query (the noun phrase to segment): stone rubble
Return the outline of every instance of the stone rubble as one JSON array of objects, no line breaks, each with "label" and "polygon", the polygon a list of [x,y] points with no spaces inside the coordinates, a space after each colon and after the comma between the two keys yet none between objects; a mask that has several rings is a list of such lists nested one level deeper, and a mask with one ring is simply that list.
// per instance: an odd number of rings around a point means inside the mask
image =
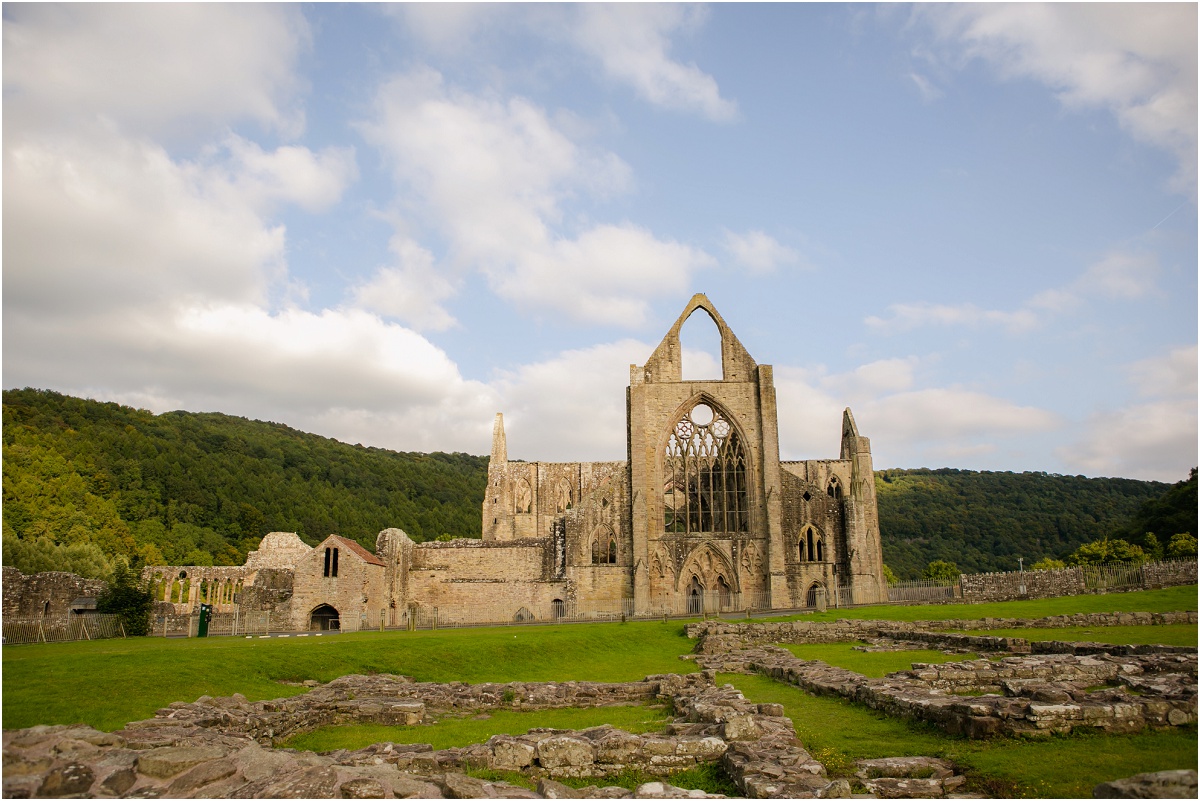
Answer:
[{"label": "stone rubble", "polygon": [[911,669],[875,679],[818,661],[802,660],[776,645],[721,654],[696,656],[696,662],[708,669],[726,672],[759,673],[819,694],[836,695],[891,715],[930,722],[953,734],[976,738],[998,735],[1045,737],[1081,726],[1112,732],[1136,732],[1148,727],[1182,726],[1197,721],[1196,655],[1100,656],[1047,655],[1006,657],[996,662],[984,659],[934,665],[917,663]]},{"label": "stone rubble", "polygon": [[[601,778],[631,769],[662,776],[707,762],[719,762],[745,798],[849,797],[846,780],[830,781],[823,767],[796,741],[794,727],[779,705],[750,703],[732,686],[715,687],[711,671],[684,675],[670,674],[624,684],[577,682],[496,685],[426,684],[395,676],[346,676],[291,698],[252,703],[239,695],[170,705],[152,719],[130,723],[121,731],[106,734],[84,726],[43,726],[3,732],[5,798],[57,796],[99,797],[518,798],[557,797],[702,798],[706,795],[657,782],[645,783],[632,793],[613,786],[571,790],[553,778]],[[271,747],[278,738],[332,723],[362,722],[411,723],[427,720],[427,711],[462,713],[502,707],[540,708],[637,703],[651,700],[670,702],[677,716],[661,733],[636,735],[606,725],[580,731],[535,729],[521,736],[497,735],[484,744],[434,751],[430,745],[375,744],[355,751],[340,750],[322,754]],[[517,771],[541,781],[540,792],[465,775],[469,768]]]}]

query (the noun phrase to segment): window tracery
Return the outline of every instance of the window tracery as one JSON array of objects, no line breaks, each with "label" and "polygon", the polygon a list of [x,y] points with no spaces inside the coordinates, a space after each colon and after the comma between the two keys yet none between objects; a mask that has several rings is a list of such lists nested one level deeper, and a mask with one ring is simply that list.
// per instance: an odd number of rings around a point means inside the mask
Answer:
[{"label": "window tracery", "polygon": [[745,532],[749,530],[749,508],[745,448],[736,430],[723,414],[707,403],[698,403],[677,422],[668,439],[664,459],[664,531],[676,533],[716,533]]}]

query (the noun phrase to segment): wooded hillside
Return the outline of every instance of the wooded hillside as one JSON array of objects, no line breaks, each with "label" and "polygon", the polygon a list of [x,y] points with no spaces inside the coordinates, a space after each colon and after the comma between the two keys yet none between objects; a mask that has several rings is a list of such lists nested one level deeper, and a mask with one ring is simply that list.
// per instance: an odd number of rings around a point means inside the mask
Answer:
[{"label": "wooded hillside", "polygon": [[1027,567],[1044,557],[1064,558],[1082,544],[1109,536],[1123,536],[1131,518],[1146,502],[1164,495],[1170,484],[1118,478],[1091,478],[1041,473],[979,472],[949,469],[890,470],[876,472],[876,484],[885,563],[902,579],[919,577],[926,564],[935,559],[953,562],[965,573],[1017,570],[1019,556]]},{"label": "wooded hillside", "polygon": [[[275,424],[222,415],[175,412],[161,414],[25,388],[3,392],[3,562],[29,572],[56,569],[105,578],[114,558],[135,555],[158,564],[240,564],[267,531],[295,531],[311,545],[336,532],[373,548],[376,534],[385,527],[401,527],[416,540],[479,536],[487,458],[462,454],[401,453],[342,443]],[[1021,555],[1027,566],[1045,556],[1064,557],[1081,544],[1108,535],[1136,540],[1152,524],[1163,542],[1175,529],[1196,533],[1196,477],[1173,487],[1157,482],[1050,475],[940,470],[882,470],[876,475],[885,561],[902,578],[917,578],[927,563],[938,558],[954,562],[965,572],[1014,569]]]},{"label": "wooded hillside", "polygon": [[385,527],[401,527],[418,542],[445,534],[456,537],[479,536],[487,458],[462,454],[401,453],[347,444],[275,424],[222,415],[173,412],[160,415],[119,405],[79,399],[47,391],[24,389],[3,392],[3,521],[5,565],[44,536],[61,546],[94,543],[106,558],[139,552],[147,561],[170,564],[240,564],[267,531],[295,531],[311,545],[334,532],[355,539],[373,550],[376,534]]}]

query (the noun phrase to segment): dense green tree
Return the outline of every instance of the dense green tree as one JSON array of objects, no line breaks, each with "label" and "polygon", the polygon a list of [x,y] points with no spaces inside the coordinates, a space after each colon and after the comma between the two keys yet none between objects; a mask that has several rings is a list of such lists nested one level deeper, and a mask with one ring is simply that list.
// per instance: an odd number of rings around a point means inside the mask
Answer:
[{"label": "dense green tree", "polygon": [[899,580],[895,573],[885,564],[883,564],[883,576],[888,586],[892,586],[898,583]]},{"label": "dense green tree", "polygon": [[1121,539],[1104,539],[1081,545],[1069,558],[1070,563],[1078,565],[1093,565],[1123,563],[1144,563],[1150,559],[1140,546],[1133,545]]},{"label": "dense green tree", "polygon": [[956,564],[953,562],[942,560],[934,560],[927,565],[923,574],[923,578],[934,581],[956,581],[960,578],[961,572]]},{"label": "dense green tree", "polygon": [[1046,570],[1052,570],[1063,569],[1067,567],[1066,563],[1062,560],[1046,557],[1030,565],[1030,569],[1035,571]]},{"label": "dense green tree", "polygon": [[5,563],[62,565],[66,547],[89,544],[102,554],[105,574],[116,558],[138,558],[148,564],[239,564],[269,531],[295,531],[310,545],[335,532],[373,548],[376,534],[385,527],[402,527],[416,542],[443,536],[480,537],[480,512],[486,480],[486,458],[460,454],[401,453],[342,443],[274,424],[221,415],[172,412],[160,415],[115,404],[78,399],[45,390],[6,390],[3,395],[3,472]]},{"label": "dense green tree", "polygon": [[1200,530],[1197,523],[1198,513],[1197,470],[1193,467],[1188,478],[1173,485],[1164,493],[1148,499],[1136,510],[1129,522],[1116,532],[1117,536],[1131,543],[1143,546],[1146,551],[1151,550],[1146,538],[1150,532],[1155,533],[1157,541],[1168,540],[1177,533],[1192,533]]},{"label": "dense green tree", "polygon": [[119,615],[126,636],[144,636],[149,632],[151,611],[153,606],[153,601],[150,591],[140,580],[140,565],[135,561],[132,565],[121,561],[114,566],[112,578],[108,585],[97,598],[97,612]]},{"label": "dense green tree", "polygon": [[1179,533],[1172,536],[1167,548],[1167,557],[1174,559],[1197,558],[1197,539],[1188,533]]},{"label": "dense green tree", "polygon": [[1019,556],[1026,556],[1027,564],[1047,557],[1062,560],[1084,543],[1116,535],[1140,507],[1172,488],[1163,483],[1114,478],[1091,478],[1040,473],[979,472],[949,469],[886,470],[875,474],[884,559],[902,580],[921,577],[925,564],[933,560],[953,560],[966,573],[1016,570]]}]

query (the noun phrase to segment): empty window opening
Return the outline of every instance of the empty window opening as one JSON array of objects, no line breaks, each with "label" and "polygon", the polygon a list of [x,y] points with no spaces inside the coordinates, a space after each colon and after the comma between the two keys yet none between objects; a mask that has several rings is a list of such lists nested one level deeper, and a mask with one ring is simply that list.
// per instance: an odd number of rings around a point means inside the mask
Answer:
[{"label": "empty window opening", "polygon": [[697,309],[684,323],[680,330],[681,368],[682,379],[686,381],[723,380],[722,339],[715,322],[705,310]]},{"label": "empty window opening", "polygon": [[837,500],[843,499],[843,490],[838,478],[834,475],[830,480],[827,490],[829,496]]},{"label": "empty window opening", "polygon": [[326,547],[324,557],[324,577],[338,577],[338,548],[332,548]]}]

